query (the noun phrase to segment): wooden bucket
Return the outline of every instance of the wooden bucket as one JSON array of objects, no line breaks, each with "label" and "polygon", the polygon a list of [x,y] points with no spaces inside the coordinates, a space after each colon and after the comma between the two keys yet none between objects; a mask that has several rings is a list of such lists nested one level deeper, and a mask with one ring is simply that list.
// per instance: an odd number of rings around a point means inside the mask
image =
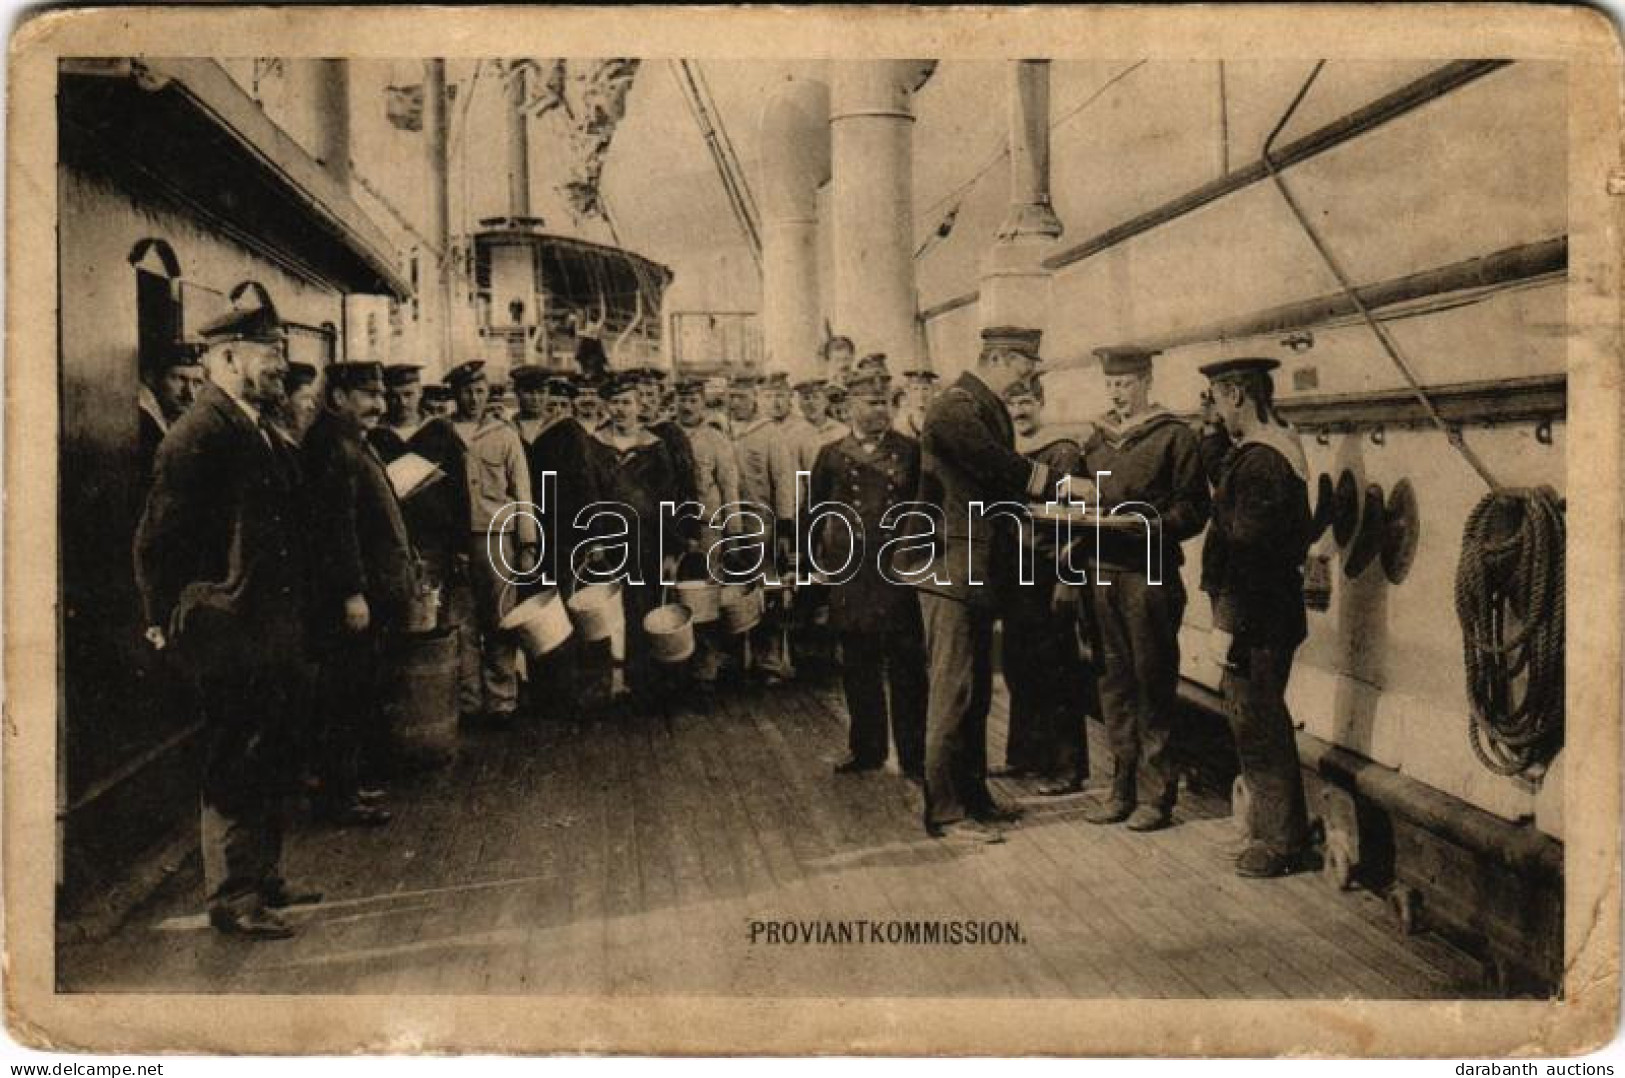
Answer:
[{"label": "wooden bucket", "polygon": [[643,617],[643,629],[648,640],[651,658],[657,662],[671,664],[685,662],[694,654],[695,646],[692,611],[680,604],[670,603],[656,608]]},{"label": "wooden bucket", "polygon": [[458,671],[458,631],[453,627],[422,633],[405,634],[394,638],[393,671],[383,693],[383,710],[398,757],[404,762],[420,766],[439,766],[450,762],[457,755],[458,739],[457,679]]},{"label": "wooden bucket", "polygon": [[557,590],[549,588],[528,598],[513,608],[500,622],[500,628],[514,633],[529,658],[540,658],[554,650],[568,639],[573,631],[570,617]]},{"label": "wooden bucket", "polygon": [[677,601],[690,610],[694,624],[707,624],[715,621],[719,618],[722,588],[720,584],[708,579],[702,580],[684,580],[674,584]]}]

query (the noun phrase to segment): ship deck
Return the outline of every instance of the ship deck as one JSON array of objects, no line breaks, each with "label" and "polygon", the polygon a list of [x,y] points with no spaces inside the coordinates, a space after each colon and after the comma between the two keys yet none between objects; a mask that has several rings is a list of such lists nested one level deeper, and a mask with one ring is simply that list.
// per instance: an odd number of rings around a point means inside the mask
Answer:
[{"label": "ship deck", "polygon": [[[290,911],[301,934],[289,941],[252,945],[220,937],[205,925],[195,857],[110,938],[61,946],[57,978],[62,991],[301,993],[701,994],[799,996],[1447,998],[1481,995],[1473,963],[1432,936],[1402,936],[1377,895],[1335,892],[1313,874],[1263,882],[1236,878],[1222,850],[1232,833],[1226,806],[1210,795],[1186,796],[1170,829],[1145,836],[1083,822],[1084,798],[1035,799],[1029,783],[999,780],[999,794],[1029,809],[1004,846],[970,848],[931,840],[920,831],[918,792],[895,773],[834,777],[830,765],[845,753],[844,710],[831,683],[731,690],[662,718],[614,717],[576,723],[535,721],[508,732],[471,732],[455,765],[399,784],[392,791],[393,824],[373,831],[295,827],[286,852],[288,876],[326,892],[322,904]],[[774,945],[749,939],[751,921],[859,921],[983,920],[1019,923],[1021,942],[996,945]],[[1005,706],[1001,689],[990,726],[991,758],[1001,760]]]}]

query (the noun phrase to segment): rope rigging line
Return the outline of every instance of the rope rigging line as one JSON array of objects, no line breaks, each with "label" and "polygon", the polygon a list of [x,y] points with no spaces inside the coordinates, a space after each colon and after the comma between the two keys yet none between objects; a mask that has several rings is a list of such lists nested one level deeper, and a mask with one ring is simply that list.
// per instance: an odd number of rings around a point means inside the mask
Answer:
[{"label": "rope rigging line", "polygon": [[746,240],[749,251],[759,269],[761,265],[761,243],[759,230],[752,212],[752,200],[736,160],[729,159],[725,133],[719,134],[720,115],[713,123],[712,114],[688,61],[670,60],[668,68],[712,158],[731,210]]}]

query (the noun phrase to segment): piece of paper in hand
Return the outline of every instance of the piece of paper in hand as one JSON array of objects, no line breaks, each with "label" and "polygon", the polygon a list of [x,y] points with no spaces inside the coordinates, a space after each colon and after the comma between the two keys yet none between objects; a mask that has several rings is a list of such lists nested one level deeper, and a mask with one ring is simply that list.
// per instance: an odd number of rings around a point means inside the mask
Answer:
[{"label": "piece of paper in hand", "polygon": [[404,501],[434,482],[444,477],[445,473],[430,461],[415,453],[408,453],[387,464],[386,472],[398,498]]}]

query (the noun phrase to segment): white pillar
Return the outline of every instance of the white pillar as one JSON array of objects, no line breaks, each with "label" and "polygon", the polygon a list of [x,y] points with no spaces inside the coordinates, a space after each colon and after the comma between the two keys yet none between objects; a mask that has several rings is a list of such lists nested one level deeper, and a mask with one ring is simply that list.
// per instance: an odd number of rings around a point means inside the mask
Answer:
[{"label": "white pillar", "polygon": [[765,359],[770,368],[786,370],[795,380],[818,372],[818,350],[823,338],[818,258],[818,189],[830,176],[829,90],[825,82],[794,80],[781,87],[765,104],[760,123],[762,155],[762,322]]},{"label": "white pillar", "polygon": [[885,352],[895,372],[916,364],[916,288],[912,202],[912,94],[929,74],[932,64],[922,61],[833,62],[831,117],[835,280],[834,332],[852,337],[860,353]]},{"label": "white pillar", "polygon": [[1052,208],[1050,193],[1049,60],[1020,60],[1009,63],[1009,141],[1011,201],[1009,211],[983,264],[978,313],[981,326],[1009,325],[1046,329],[1050,300],[1050,275],[1041,262],[1064,228]]}]

